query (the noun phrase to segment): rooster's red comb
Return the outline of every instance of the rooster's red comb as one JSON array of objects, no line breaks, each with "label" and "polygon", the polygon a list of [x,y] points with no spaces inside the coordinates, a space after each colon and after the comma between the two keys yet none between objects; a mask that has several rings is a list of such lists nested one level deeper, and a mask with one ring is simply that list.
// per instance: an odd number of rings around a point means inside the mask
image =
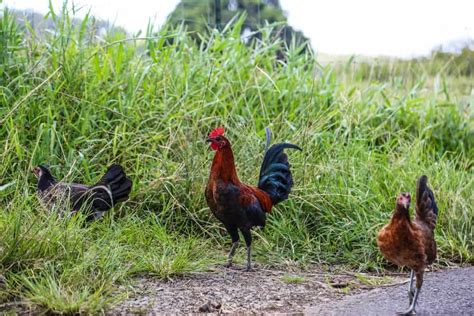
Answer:
[{"label": "rooster's red comb", "polygon": [[214,138],[218,136],[220,136],[224,135],[225,130],[224,127],[218,127],[214,129],[209,135],[209,137]]}]

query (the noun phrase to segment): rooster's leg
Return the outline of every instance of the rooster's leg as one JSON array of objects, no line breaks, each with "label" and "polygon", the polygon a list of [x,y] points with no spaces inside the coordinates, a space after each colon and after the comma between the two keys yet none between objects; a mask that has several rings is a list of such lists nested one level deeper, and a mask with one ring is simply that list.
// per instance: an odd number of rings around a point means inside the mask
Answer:
[{"label": "rooster's leg", "polygon": [[224,265],[226,268],[230,268],[232,266],[233,262],[233,257],[234,255],[239,242],[239,237],[237,228],[233,227],[226,227],[227,230],[231,236],[232,240],[232,245],[228,255],[227,263]]},{"label": "rooster's leg", "polygon": [[410,278],[408,290],[409,304],[411,305],[413,300],[414,292],[413,286],[414,276],[414,270],[412,269],[410,273]]},{"label": "rooster's leg", "polygon": [[232,244],[231,248],[228,255],[227,263],[225,265],[226,268],[230,268],[232,266],[233,262],[233,257],[235,253],[235,251],[237,247],[239,242],[238,243],[238,239],[237,241],[233,241]]},{"label": "rooster's leg", "polygon": [[250,272],[252,270],[251,267],[251,246],[249,246],[251,245],[247,246],[247,263],[246,270],[244,271]]},{"label": "rooster's leg", "polygon": [[242,233],[244,237],[246,243],[247,249],[247,265],[245,271],[250,272],[248,271],[252,271],[251,266],[251,246],[252,238],[250,230],[242,230]]}]

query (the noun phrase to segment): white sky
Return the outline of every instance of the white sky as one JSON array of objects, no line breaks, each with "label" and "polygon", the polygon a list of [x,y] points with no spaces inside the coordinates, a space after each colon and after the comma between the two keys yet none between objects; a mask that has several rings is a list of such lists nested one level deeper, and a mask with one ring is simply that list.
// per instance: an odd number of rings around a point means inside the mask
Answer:
[{"label": "white sky", "polygon": [[[380,55],[406,57],[427,54],[437,45],[457,40],[474,39],[474,0],[308,0],[280,0],[281,5],[287,13],[290,25],[302,31],[310,40],[317,52],[333,54],[343,54]],[[158,26],[163,24],[167,16],[180,0],[74,0],[75,5],[91,9],[92,14],[100,18],[111,21],[133,32],[146,28],[149,18]],[[13,8],[30,9],[43,13],[48,12],[48,0],[4,0],[3,5]],[[55,7],[59,9],[63,0],[51,0]]]}]

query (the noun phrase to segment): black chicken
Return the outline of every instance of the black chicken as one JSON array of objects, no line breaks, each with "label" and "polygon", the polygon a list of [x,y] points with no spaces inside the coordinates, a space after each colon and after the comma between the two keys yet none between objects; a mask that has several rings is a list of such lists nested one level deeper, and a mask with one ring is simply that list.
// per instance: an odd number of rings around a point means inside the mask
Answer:
[{"label": "black chicken", "polygon": [[44,166],[40,165],[34,168],[33,172],[38,179],[38,183],[37,187],[39,199],[43,206],[51,211],[56,211],[63,215],[69,213],[73,214],[82,209],[88,213],[87,220],[93,220],[101,218],[104,212],[108,210],[118,203],[127,200],[132,187],[132,182],[126,175],[122,167],[116,163],[110,166],[105,174],[97,184],[90,186],[79,184],[58,182],[52,175],[49,169]]}]

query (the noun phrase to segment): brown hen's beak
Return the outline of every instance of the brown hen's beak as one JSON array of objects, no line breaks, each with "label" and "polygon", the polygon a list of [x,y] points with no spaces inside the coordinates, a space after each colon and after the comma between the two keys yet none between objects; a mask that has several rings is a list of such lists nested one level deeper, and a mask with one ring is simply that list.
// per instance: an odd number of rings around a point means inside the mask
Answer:
[{"label": "brown hen's beak", "polygon": [[207,137],[206,142],[212,142],[215,140],[212,138],[208,138]]}]

